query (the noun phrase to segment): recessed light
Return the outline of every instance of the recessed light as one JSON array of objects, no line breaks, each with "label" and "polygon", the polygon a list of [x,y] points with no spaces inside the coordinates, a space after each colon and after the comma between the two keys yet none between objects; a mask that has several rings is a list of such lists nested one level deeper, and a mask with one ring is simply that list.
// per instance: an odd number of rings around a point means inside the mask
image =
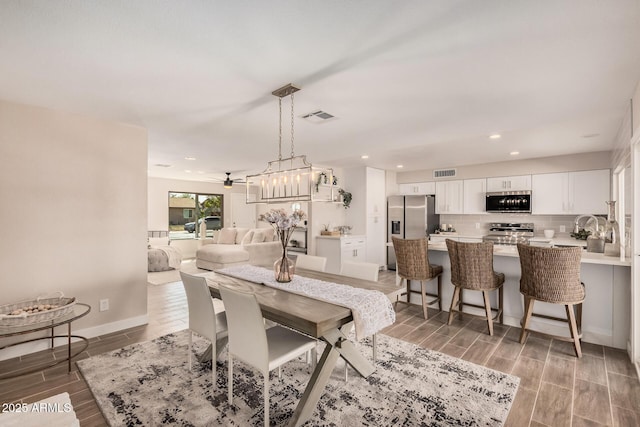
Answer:
[{"label": "recessed light", "polygon": [[510,155],[515,156],[521,154],[517,151],[514,151],[510,152]]},{"label": "recessed light", "polygon": [[398,168],[403,168],[403,165],[402,164],[398,164],[397,167]]},{"label": "recessed light", "polygon": [[369,157],[369,156],[365,154],[366,155],[362,155],[361,158],[362,159],[368,159]]},{"label": "recessed light", "polygon": [[183,159],[188,160],[192,161],[197,159],[196,158],[191,156],[188,156]]},{"label": "recessed light", "polygon": [[206,172],[202,171],[197,171],[198,174],[203,174]]},{"label": "recessed light", "polygon": [[488,137],[491,139],[500,139],[501,137],[501,135],[499,134],[493,134]]},{"label": "recessed light", "polygon": [[190,173],[193,171],[189,170],[185,170],[186,173]]}]

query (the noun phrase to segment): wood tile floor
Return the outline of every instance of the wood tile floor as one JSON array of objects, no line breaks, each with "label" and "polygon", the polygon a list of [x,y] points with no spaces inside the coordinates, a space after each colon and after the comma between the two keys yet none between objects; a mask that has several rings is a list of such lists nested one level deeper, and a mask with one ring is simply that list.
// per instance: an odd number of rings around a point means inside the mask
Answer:
[{"label": "wood tile floor", "polygon": [[[429,321],[424,321],[420,307],[400,304],[397,309],[397,322],[383,333],[441,352],[520,377],[521,383],[506,426],[640,426],[640,383],[633,367],[624,351],[585,343],[583,347],[584,357],[577,360],[569,343],[531,335],[523,346],[518,343],[519,329],[496,324],[493,338],[486,334],[486,322],[469,314],[457,320],[450,326],[446,326],[446,314],[430,311]],[[69,393],[81,426],[102,426],[107,425],[76,366],[69,375],[63,365],[13,379],[0,381],[0,403],[17,402],[33,402],[65,391]],[[186,298],[181,285],[167,284],[158,286],[148,285],[148,304],[149,324],[92,339],[89,348],[78,358],[85,358],[187,328]],[[62,350],[38,352],[24,357],[0,362],[0,373],[6,373],[61,356]],[[389,272],[381,272],[380,280],[392,284],[395,276]]]}]

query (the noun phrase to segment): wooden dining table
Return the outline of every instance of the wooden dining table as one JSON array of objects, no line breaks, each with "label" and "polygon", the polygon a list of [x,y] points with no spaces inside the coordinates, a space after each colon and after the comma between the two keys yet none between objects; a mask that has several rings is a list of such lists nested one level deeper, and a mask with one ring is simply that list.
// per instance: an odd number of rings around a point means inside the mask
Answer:
[{"label": "wooden dining table", "polygon": [[[351,310],[345,307],[248,281],[213,272],[202,275],[207,279],[211,295],[216,298],[221,298],[218,286],[220,284],[252,291],[256,296],[264,318],[299,331],[323,341],[326,346],[313,372],[302,397],[295,410],[289,425],[300,426],[311,417],[322,394],[339,357],[341,357],[361,375],[366,378],[375,371],[375,366],[359,352],[349,337],[353,324],[353,318]],[[348,285],[358,288],[381,291],[394,302],[403,290],[397,286],[310,270],[296,269],[296,275],[324,281]]]}]

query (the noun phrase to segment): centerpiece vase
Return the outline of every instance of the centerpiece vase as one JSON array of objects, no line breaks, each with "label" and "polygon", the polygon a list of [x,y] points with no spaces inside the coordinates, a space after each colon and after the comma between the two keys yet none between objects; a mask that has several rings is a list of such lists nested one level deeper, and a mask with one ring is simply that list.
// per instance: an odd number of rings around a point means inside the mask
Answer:
[{"label": "centerpiece vase", "polygon": [[619,225],[615,216],[615,207],[616,201],[607,201],[608,208],[608,214],[607,221],[605,225],[605,235],[604,256],[620,256],[620,236]]},{"label": "centerpiece vase", "polygon": [[294,261],[287,257],[287,251],[286,247],[283,247],[282,257],[275,261],[274,266],[275,280],[278,282],[285,283],[289,282],[293,279],[295,271],[295,265]]}]

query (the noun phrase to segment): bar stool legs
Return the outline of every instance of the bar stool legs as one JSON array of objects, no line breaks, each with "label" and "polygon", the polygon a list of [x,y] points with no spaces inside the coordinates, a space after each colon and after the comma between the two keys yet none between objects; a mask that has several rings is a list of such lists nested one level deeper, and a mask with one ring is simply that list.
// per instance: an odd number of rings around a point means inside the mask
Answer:
[{"label": "bar stool legs", "polygon": [[[442,311],[442,280],[441,282],[442,277],[440,273],[439,275],[433,278],[437,278],[437,294],[433,294],[427,293],[426,288],[426,284],[432,279],[426,280],[418,280],[420,283],[420,291],[411,290],[411,280],[402,278],[401,280],[406,282],[406,287],[407,303],[410,304],[410,294],[420,292],[421,296],[423,316],[426,321],[428,317],[427,307],[436,303],[437,301],[439,310]],[[429,296],[436,297],[430,301],[426,301]]]},{"label": "bar stool legs", "polygon": [[[564,340],[571,341],[574,346],[574,350],[578,358],[582,358],[581,343],[581,334],[582,303],[577,304],[565,304],[565,309],[570,330],[571,340],[564,339]],[[522,328],[520,336],[520,343],[523,345],[528,334],[530,320],[533,314],[533,309],[535,298],[524,296],[524,316],[521,324]],[[561,319],[550,317],[555,320],[563,320]],[[554,337],[558,339],[562,339],[562,337]],[[543,316],[548,318],[550,316]]]},{"label": "bar stool legs", "polygon": [[490,336],[493,336],[493,327],[492,316],[491,307],[489,299],[488,291],[482,291],[482,292],[484,299],[485,309],[487,320],[488,327]]},{"label": "bar stool legs", "polygon": [[[574,345],[574,349],[578,358],[581,358],[582,354],[581,350],[580,335],[577,325],[576,318],[574,312],[574,305],[565,305],[566,313],[567,311],[567,316],[569,321],[571,337],[572,337]],[[579,306],[581,311],[581,303]]]},{"label": "bar stool legs", "polygon": [[[490,337],[493,336],[493,321],[495,320],[502,324],[503,314],[503,288],[502,286],[496,290],[498,290],[498,309],[492,309],[489,298],[489,290],[482,290],[484,304],[484,308]],[[454,312],[459,312],[461,316],[463,312],[463,306],[464,304],[462,298],[464,288],[455,286],[448,317],[447,325],[451,325],[454,316]],[[481,308],[483,306],[467,303],[467,305]],[[496,310],[497,312],[494,318],[492,310]],[[459,309],[455,309],[456,305]]]}]

